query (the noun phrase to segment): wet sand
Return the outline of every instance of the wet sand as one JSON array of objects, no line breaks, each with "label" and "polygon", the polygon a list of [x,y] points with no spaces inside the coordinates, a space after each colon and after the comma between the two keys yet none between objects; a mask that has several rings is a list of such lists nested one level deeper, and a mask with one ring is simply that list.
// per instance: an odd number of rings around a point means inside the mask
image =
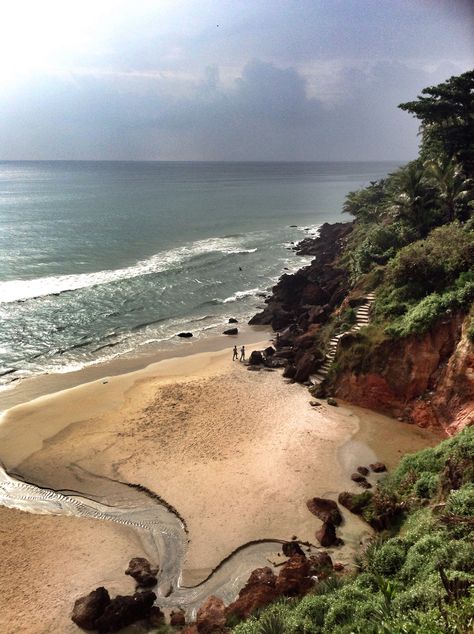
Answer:
[{"label": "wet sand", "polygon": [[[183,582],[195,583],[203,579],[226,555],[248,541],[266,538],[290,539],[293,535],[312,542],[321,522],[307,511],[305,500],[316,495],[336,498],[340,490],[356,490],[349,477],[356,466],[379,458],[392,467],[405,451],[414,451],[438,441],[432,434],[359,408],[310,406],[308,391],[300,385],[283,382],[279,372],[250,372],[239,362],[231,362],[231,349],[162,361],[136,372],[100,380],[32,401],[9,410],[0,426],[0,458],[10,472],[21,474],[26,480],[58,490],[78,491],[116,505],[112,481],[142,484],[176,508],[187,524],[189,541]],[[29,538],[43,554],[40,545],[53,525],[60,534],[68,532],[68,542],[82,545],[83,522],[90,524],[90,551],[74,558],[69,565],[62,545],[59,550],[65,562],[60,570],[55,564],[54,553],[45,553],[33,567],[18,570],[14,565],[2,569],[2,584],[28,583],[28,576],[57,579],[45,589],[54,605],[49,611],[69,611],[75,597],[103,584],[109,569],[125,568],[131,549],[122,547],[123,533],[105,523],[73,518],[39,517],[2,509],[8,520],[7,537],[1,544],[13,561],[22,559],[25,543],[7,538],[25,523],[31,526]],[[371,532],[361,521],[348,513],[340,534],[347,544],[334,555],[336,560],[348,563],[362,536]],[[1,597],[0,619],[12,619],[25,597],[12,594],[8,603]],[[106,532],[109,549],[97,548],[96,535]],[[42,622],[43,602],[36,605],[37,624]],[[58,578],[62,579],[65,591],[57,598]],[[133,536],[134,555],[139,555],[142,548]]]}]

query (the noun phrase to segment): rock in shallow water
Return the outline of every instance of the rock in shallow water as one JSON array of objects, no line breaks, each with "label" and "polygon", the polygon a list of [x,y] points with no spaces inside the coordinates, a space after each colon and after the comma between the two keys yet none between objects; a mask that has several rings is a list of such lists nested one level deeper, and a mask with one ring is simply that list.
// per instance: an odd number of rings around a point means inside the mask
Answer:
[{"label": "rock in shallow water", "polygon": [[322,522],[329,522],[337,526],[342,523],[342,517],[337,504],[335,501],[328,499],[315,497],[307,501],[307,506],[310,512],[317,516]]},{"label": "rock in shallow water", "polygon": [[125,574],[134,578],[137,583],[137,586],[145,588],[154,586],[157,582],[157,578],[158,568],[152,568],[147,558],[137,557],[131,559]]}]

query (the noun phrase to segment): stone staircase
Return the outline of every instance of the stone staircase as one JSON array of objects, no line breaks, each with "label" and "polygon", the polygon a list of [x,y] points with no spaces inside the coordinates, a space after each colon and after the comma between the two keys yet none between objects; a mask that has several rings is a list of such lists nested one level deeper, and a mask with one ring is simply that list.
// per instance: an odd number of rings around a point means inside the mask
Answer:
[{"label": "stone staircase", "polygon": [[349,333],[356,332],[370,323],[370,310],[376,295],[373,292],[366,295],[364,303],[357,307],[355,311],[356,322],[350,329],[342,333],[336,335],[330,340],[327,352],[323,363],[318,369],[316,373],[310,376],[310,380],[315,387],[320,384],[326,377],[335,358],[340,339]]}]

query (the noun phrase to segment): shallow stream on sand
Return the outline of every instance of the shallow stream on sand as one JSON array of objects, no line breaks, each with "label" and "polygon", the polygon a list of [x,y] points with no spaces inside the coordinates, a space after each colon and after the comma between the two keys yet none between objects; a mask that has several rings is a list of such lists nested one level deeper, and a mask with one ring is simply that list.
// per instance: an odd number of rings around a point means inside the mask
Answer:
[{"label": "shallow stream on sand", "polygon": [[243,545],[223,560],[204,581],[190,588],[182,584],[182,574],[188,540],[185,524],[176,511],[154,494],[138,485],[132,485],[104,478],[108,496],[98,501],[75,492],[61,492],[27,483],[13,477],[0,466],[0,505],[38,514],[67,515],[115,522],[128,526],[137,532],[151,561],[159,563],[158,583],[155,591],[158,596],[157,605],[167,608],[182,607],[191,617],[209,595],[218,594],[227,603],[232,602],[254,568],[271,563],[281,549],[282,540],[259,540]]}]

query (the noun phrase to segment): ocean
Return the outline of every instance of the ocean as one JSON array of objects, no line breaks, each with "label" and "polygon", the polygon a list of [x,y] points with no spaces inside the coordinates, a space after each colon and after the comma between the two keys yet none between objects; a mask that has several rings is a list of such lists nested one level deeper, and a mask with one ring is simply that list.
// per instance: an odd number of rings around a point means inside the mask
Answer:
[{"label": "ocean", "polygon": [[231,316],[244,323],[263,304],[263,296],[282,273],[296,270],[309,260],[293,253],[292,244],[316,232],[319,224],[347,219],[341,212],[344,195],[397,169],[397,162],[323,163],[90,162],[49,162],[0,162],[0,384],[4,389],[15,380],[38,374],[70,371],[121,356],[137,354],[140,350],[185,345],[176,335],[181,331],[191,331],[196,339],[223,332]]}]

